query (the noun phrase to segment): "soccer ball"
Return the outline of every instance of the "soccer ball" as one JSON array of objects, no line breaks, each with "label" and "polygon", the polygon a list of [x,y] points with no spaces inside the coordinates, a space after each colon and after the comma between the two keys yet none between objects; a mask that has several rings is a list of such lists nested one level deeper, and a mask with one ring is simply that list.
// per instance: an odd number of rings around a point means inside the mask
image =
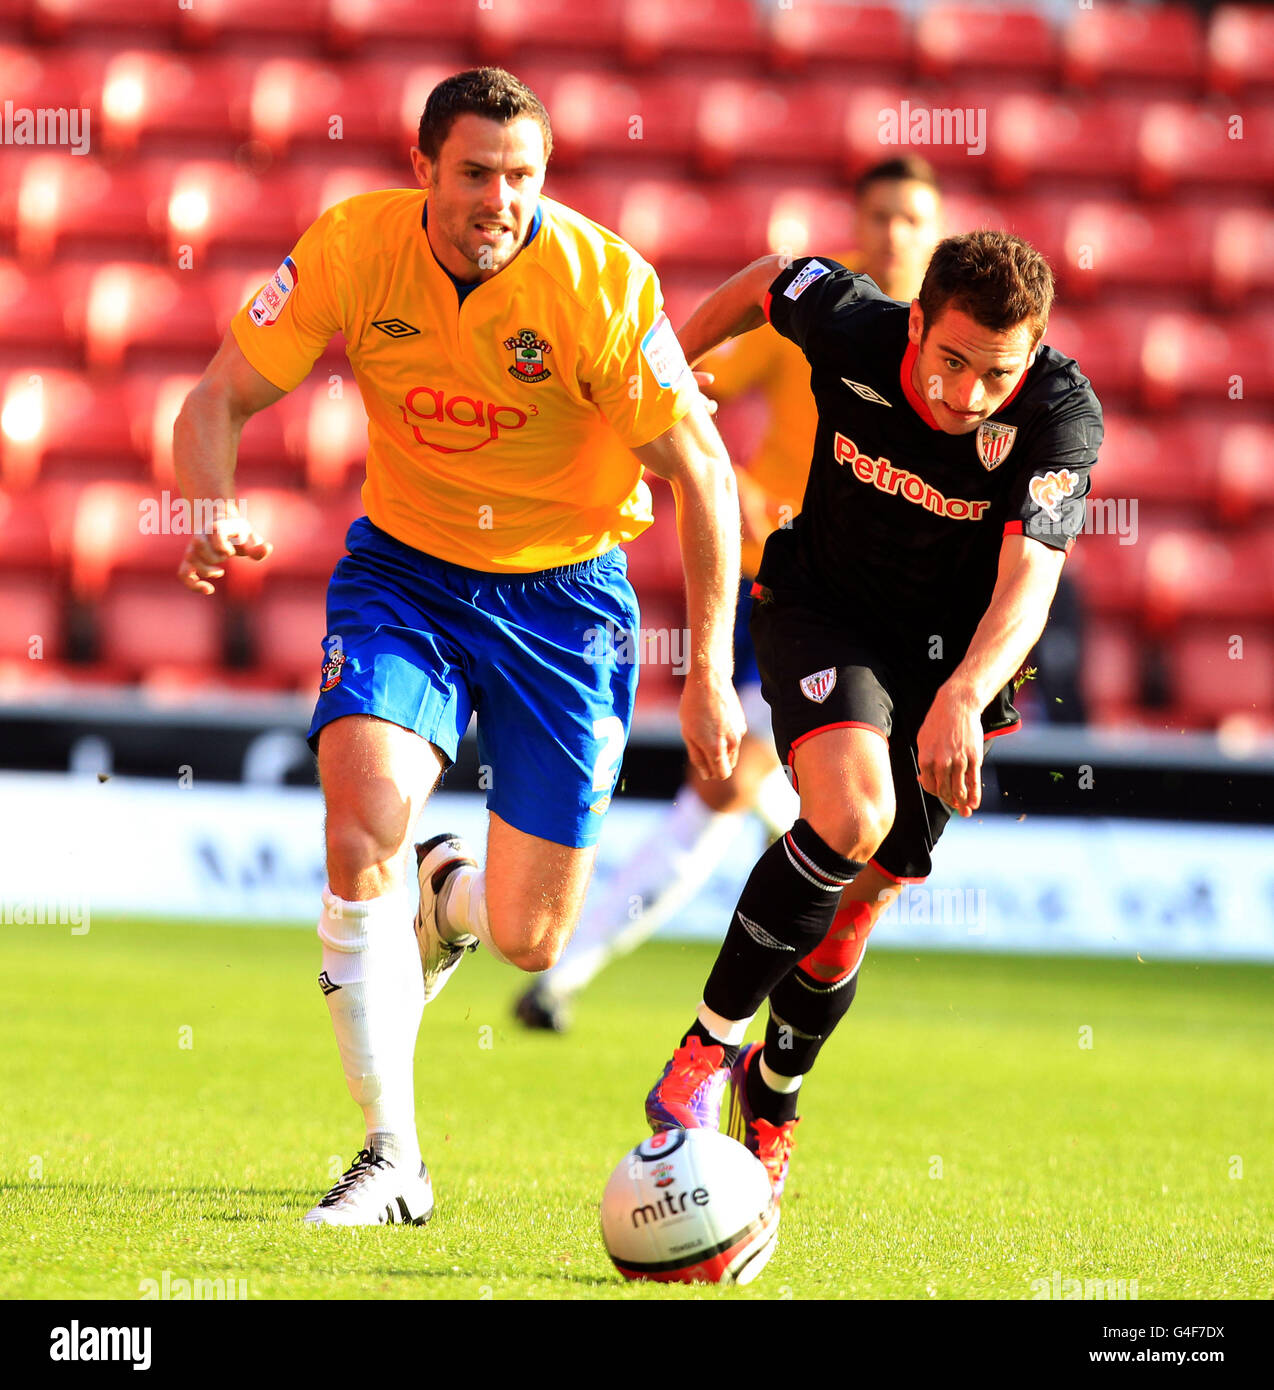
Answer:
[{"label": "soccer ball", "polygon": [[644,1139],[619,1162],[606,1185],[600,1211],[604,1244],[617,1269],[626,1279],[684,1283],[747,1284],[757,1277],[771,1256],[777,1243],[779,1215],[766,1169],[742,1144],[714,1130],[673,1128]]}]

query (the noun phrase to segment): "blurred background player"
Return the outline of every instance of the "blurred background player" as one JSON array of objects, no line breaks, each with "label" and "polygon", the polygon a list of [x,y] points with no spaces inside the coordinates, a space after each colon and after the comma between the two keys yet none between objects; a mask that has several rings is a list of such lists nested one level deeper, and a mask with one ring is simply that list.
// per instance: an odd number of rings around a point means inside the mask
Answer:
[{"label": "blurred background player", "polygon": [[[500,960],[531,972],[552,964],[577,920],[633,713],[636,662],[596,650],[590,632],[632,629],[640,621],[621,546],[651,520],[642,466],[671,481],[683,543],[693,658],[680,709],[689,758],[703,777],[729,775],[743,722],[729,675],[739,524],[730,464],[666,316],[655,271],[620,238],[540,193],[552,144],[548,115],[534,92],[505,71],[483,67],[448,77],[429,94],[411,158],[419,188],[364,193],[334,205],[311,226],[256,299],[243,307],[176,424],[175,466],[186,497],[216,500],[223,519],[190,543],[178,574],[192,591],[210,595],[233,555],[264,561],[271,549],[231,501],[239,433],[247,418],[298,386],[336,333],[343,333],[370,422],[364,502],[328,588],[326,658],[309,736],[324,793],[328,884],[321,897],[322,988],[351,1096],[363,1112],[366,1138],[351,1167],[304,1219],[319,1225],[422,1224],[434,1202],[417,1136],[412,1062],[423,1009],[479,943]],[[490,769],[486,867],[455,835],[439,834],[410,854],[415,822],[475,714],[480,755]]]},{"label": "blurred background player", "polygon": [[[569,1002],[613,959],[637,947],[695,896],[736,844],[750,812],[759,818],[771,840],[787,829],[796,815],[797,799],[775,754],[748,625],[751,586],[766,538],[777,527],[789,525],[801,506],[817,422],[808,362],[797,346],[767,326],[724,344],[700,365],[713,378],[709,393],[723,402],[757,391],[765,402],[765,430],[755,455],[735,469],[743,518],[742,581],[735,635],[735,683],[749,724],[732,777],[719,782],[688,775],[666,815],[606,885],[588,898],[578,929],[555,967],[538,976],[517,1002],[516,1015],[527,1027],[563,1031],[569,1026]],[[854,185],[853,249],[835,257],[849,268],[869,275],[887,296],[909,303],[918,293],[929,257],[943,230],[938,178],[928,161],[910,156],[886,160],[865,170]]]}]

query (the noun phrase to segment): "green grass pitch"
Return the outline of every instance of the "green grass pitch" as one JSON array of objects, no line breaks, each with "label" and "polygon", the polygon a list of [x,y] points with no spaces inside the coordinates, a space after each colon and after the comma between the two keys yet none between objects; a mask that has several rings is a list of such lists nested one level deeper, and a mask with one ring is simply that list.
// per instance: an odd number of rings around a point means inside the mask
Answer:
[{"label": "green grass pitch", "polygon": [[508,1013],[523,978],[477,954],[425,1015],[416,1061],[419,1126],[439,1205],[425,1228],[311,1229],[299,1219],[360,1145],[362,1121],[347,1095],[317,978],[320,947],[310,931],[94,921],[86,936],[47,926],[7,935],[0,1031],[4,1102],[0,1112],[0,1297],[138,1297],[145,1280],[242,1279],[251,1298],[1027,1298],[1058,1279],[1136,1279],[1140,1298],[1269,1298],[1274,1287],[1270,1218],[1274,1148],[1274,969],[1253,967],[871,951],[857,1002],[809,1080],[777,1253],[757,1283],[741,1291],[624,1284],[600,1244],[596,1205],[609,1171],[643,1134],[643,1095],[690,1017],[713,953],[709,946],[655,943],[609,970],[580,1004],[576,1031],[564,1038],[521,1032]]}]

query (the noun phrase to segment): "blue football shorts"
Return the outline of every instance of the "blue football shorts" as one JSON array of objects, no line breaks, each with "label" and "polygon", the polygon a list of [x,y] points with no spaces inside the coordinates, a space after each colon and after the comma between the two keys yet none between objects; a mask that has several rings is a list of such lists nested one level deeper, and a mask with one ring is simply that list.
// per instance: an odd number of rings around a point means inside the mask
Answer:
[{"label": "blue football shorts", "polygon": [[350,714],[372,715],[416,732],[452,760],[474,713],[488,809],[525,833],[575,848],[596,844],[618,774],[631,722],[639,669],[622,634],[639,632],[639,611],[624,552],[617,547],[590,561],[528,574],[494,574],[453,565],[409,547],[362,518],[354,522],[329,586],[321,688],[308,736],[314,750],[324,725]]}]

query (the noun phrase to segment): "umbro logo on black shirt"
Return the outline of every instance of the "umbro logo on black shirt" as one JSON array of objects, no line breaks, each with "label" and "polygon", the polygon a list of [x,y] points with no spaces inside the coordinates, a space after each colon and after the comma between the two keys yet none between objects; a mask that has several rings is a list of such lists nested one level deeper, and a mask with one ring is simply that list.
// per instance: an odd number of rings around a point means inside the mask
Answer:
[{"label": "umbro logo on black shirt", "polygon": [[886,399],[870,387],[864,384],[842,377],[842,381],[859,396],[866,401],[892,408],[892,403]]}]

